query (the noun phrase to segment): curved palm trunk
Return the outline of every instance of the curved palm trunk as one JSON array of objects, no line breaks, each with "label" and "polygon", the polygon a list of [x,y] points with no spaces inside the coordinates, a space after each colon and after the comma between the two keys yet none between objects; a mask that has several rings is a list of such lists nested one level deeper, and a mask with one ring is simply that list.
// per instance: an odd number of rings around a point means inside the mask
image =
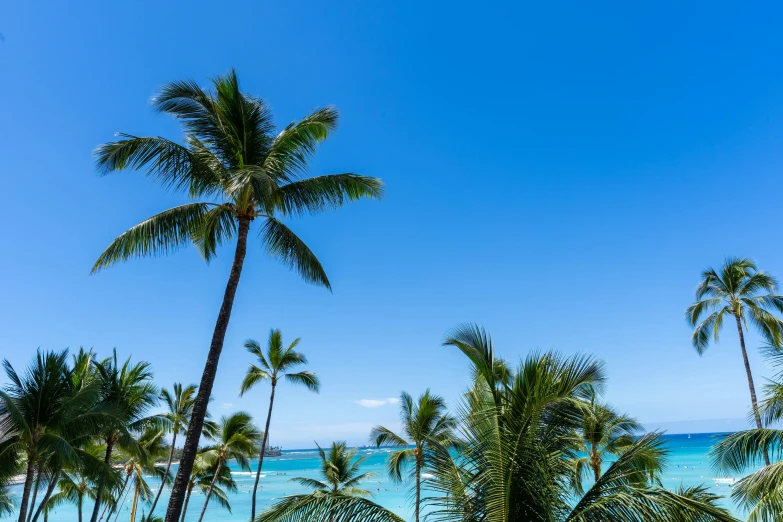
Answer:
[{"label": "curved palm trunk", "polygon": [[598,482],[601,472],[602,463],[600,457],[594,449],[593,449],[590,456],[590,464],[593,471],[595,481]]},{"label": "curved palm trunk", "polygon": [[189,502],[194,484],[192,482],[188,487],[186,496],[182,512],[182,516],[181,517],[180,522],[184,522]]},{"label": "curved palm trunk", "polygon": [[202,522],[205,512],[208,506],[209,501],[220,472],[222,468],[223,461],[220,460],[216,469],[215,475],[214,475],[207,492],[205,502],[198,520],[198,522]]},{"label": "curved palm trunk", "polygon": [[39,506],[31,520],[32,522],[36,522],[44,509],[50,498],[56,486],[59,479],[60,473],[58,470],[51,478],[45,494],[40,503]]},{"label": "curved palm trunk", "polygon": [[81,493],[78,497],[77,504],[78,522],[82,522],[83,516],[83,496]]},{"label": "curved palm trunk", "polygon": [[36,505],[37,497],[40,488],[41,474],[40,470],[36,473],[35,477],[29,509],[28,508],[27,522],[31,522],[33,511]]},{"label": "curved palm trunk", "polygon": [[[105,484],[105,480],[102,476],[97,484],[96,497],[93,512],[90,519],[90,522],[96,522],[97,520],[102,500],[102,495]],[[113,450],[113,441],[110,436],[107,440],[107,444],[104,462],[106,466],[110,466],[112,450]]]},{"label": "curved palm trunk", "polygon": [[419,522],[420,507],[421,493],[421,478],[422,464],[420,454],[421,456],[421,450],[417,448],[416,463],[416,473],[415,492],[416,496],[415,501],[415,522]]},{"label": "curved palm trunk", "polygon": [[[115,502],[114,505],[109,512],[107,516],[107,520],[109,520],[116,510],[117,513],[113,522],[117,522],[123,505],[127,497],[128,492],[126,491],[128,482],[132,472],[128,472],[121,488],[117,497],[118,502]],[[103,513],[101,516],[101,521],[103,518]]]},{"label": "curved palm trunk", "polygon": [[28,460],[24,486],[22,498],[20,504],[20,511],[18,519],[18,522],[25,522],[27,514],[29,501],[35,473],[35,458],[31,456],[28,456]]},{"label": "curved palm trunk", "polygon": [[[743,330],[739,316],[735,315],[736,322],[739,336],[742,354],[750,391],[753,412],[756,424],[759,430],[763,429],[758,407],[754,383],[751,370],[745,345]],[[770,466],[770,460],[768,452],[765,447],[764,454],[765,466]]]},{"label": "curved palm trunk", "polygon": [[206,363],[193,409],[176,478],[173,485],[165,519],[165,522],[177,522],[180,514],[196,455],[206,413],[233,305],[246,253],[247,240],[250,224],[249,218],[241,218],[239,223],[237,244],[233,263],[214,331]]},{"label": "curved palm trunk", "polygon": [[138,505],[139,486],[138,482],[135,487],[130,517],[130,522],[135,522],[137,505]]},{"label": "curved palm trunk", "polygon": [[251,502],[251,520],[255,520],[256,506],[256,496],[264,457],[265,449],[267,445],[270,424],[275,394],[276,385],[273,383],[271,392],[269,408],[260,452],[259,459]]},{"label": "curved palm trunk", "polygon": [[165,480],[168,476],[173,459],[174,454],[175,450],[175,444],[178,432],[177,434],[176,428],[173,433],[171,449],[170,451],[168,460],[163,477],[161,479],[161,484],[158,492],[150,508],[149,512],[148,519],[151,519],[154,512],[156,506],[164,488]]}]

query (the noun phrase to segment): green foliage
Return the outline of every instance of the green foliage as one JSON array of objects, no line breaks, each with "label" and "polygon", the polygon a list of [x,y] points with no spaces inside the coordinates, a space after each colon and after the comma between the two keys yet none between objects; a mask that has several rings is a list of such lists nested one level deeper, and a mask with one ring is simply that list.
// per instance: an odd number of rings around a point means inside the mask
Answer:
[{"label": "green foliage", "polygon": [[457,454],[445,447],[433,444],[429,470],[434,476],[426,485],[434,494],[424,500],[433,508],[428,517],[438,521],[533,522],[598,521],[650,522],[729,521],[736,520],[698,491],[672,492],[658,486],[658,480],[667,455],[658,434],[649,434],[624,447],[618,457],[590,488],[575,497],[573,486],[573,463],[577,456],[578,445],[574,433],[583,428],[590,398],[606,379],[602,364],[588,357],[576,356],[566,358],[553,352],[529,354],[513,372],[503,361],[495,360],[493,342],[482,328],[470,325],[459,328],[446,337],[444,344],[456,347],[470,358],[474,368],[475,385],[466,393],[458,412],[460,442]]},{"label": "green foliage", "polygon": [[94,157],[101,172],[108,173],[127,169],[145,170],[152,179],[169,189],[184,192],[195,201],[164,211],[133,227],[113,241],[94,264],[93,272],[131,258],[166,254],[190,243],[194,244],[207,262],[215,255],[218,247],[235,237],[241,221],[262,221],[260,238],[268,253],[299,273],[306,281],[330,288],[330,283],[319,261],[306,245],[280,219],[286,217],[338,208],[348,202],[366,198],[381,198],[384,186],[378,179],[351,173],[306,178],[308,166],[318,144],[326,139],[336,128],[338,116],[334,108],[320,109],[276,132],[268,106],[263,100],[241,92],[236,74],[232,72],[212,79],[212,91],[204,90],[193,81],[173,82],[165,86],[153,102],[154,109],[175,117],[185,130],[184,145],[159,137],[138,137],[121,133],[121,140],[97,147]]},{"label": "green foliage", "polygon": [[747,328],[749,323],[773,346],[780,346],[783,341],[783,321],[775,316],[773,312],[783,313],[783,296],[777,295],[777,280],[770,275],[759,270],[752,260],[745,258],[727,258],[722,268],[718,271],[712,268],[705,270],[696,292],[696,302],[686,310],[686,319],[693,328],[692,343],[700,355],[706,350],[711,340],[717,342],[726,316],[736,316]]},{"label": "green foliage", "polygon": [[357,449],[347,449],[345,441],[333,442],[328,452],[318,446],[319,455],[321,460],[321,480],[299,477],[290,480],[314,490],[311,494],[287,496],[256,517],[255,522],[303,522],[313,520],[327,520],[333,522],[404,522],[398,516],[368,499],[373,493],[358,487],[362,481],[374,478],[375,474],[371,472],[360,473],[360,467],[367,457],[357,457]]},{"label": "green foliage", "polygon": [[408,478],[413,484],[415,518],[418,522],[420,512],[421,484],[421,474],[428,464],[428,455],[431,443],[447,448],[453,445],[454,439],[453,431],[457,421],[447,413],[445,401],[439,396],[430,393],[427,389],[416,401],[406,392],[402,393],[400,399],[400,419],[403,430],[403,436],[398,435],[388,428],[378,425],[371,430],[370,440],[378,446],[388,446],[399,448],[390,454],[387,463],[387,469],[391,478],[396,481],[403,481],[403,473],[406,467],[409,472]]},{"label": "green foliage", "polygon": [[307,365],[307,359],[303,354],[295,350],[301,339],[296,339],[285,349],[281,331],[273,328],[270,332],[267,347],[266,354],[257,341],[251,339],[245,342],[245,348],[257,359],[257,364],[251,364],[240,387],[240,397],[261,381],[269,381],[274,386],[278,385],[279,379],[283,378],[292,384],[303,386],[314,392],[319,392],[320,382],[315,373],[308,371],[290,372],[294,367]]}]

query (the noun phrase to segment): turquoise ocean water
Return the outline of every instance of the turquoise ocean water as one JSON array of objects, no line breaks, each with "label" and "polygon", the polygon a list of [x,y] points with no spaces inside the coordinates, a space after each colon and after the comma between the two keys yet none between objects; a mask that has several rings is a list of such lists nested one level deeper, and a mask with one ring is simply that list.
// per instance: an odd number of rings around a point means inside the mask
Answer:
[{"label": "turquoise ocean water", "polygon": [[[664,485],[671,489],[681,485],[691,485],[706,484],[713,492],[727,497],[731,491],[730,485],[715,481],[726,477],[717,477],[710,467],[707,454],[710,448],[716,441],[717,434],[694,434],[689,435],[668,435],[664,437],[671,453],[668,467],[664,476]],[[290,482],[290,478],[300,476],[319,479],[319,460],[316,450],[291,450],[283,452],[282,457],[266,457],[260,483],[259,508],[263,509],[285,495],[308,492],[304,488]],[[362,449],[359,454],[368,456],[361,470],[379,473],[377,478],[364,484],[365,488],[373,492],[375,501],[397,513],[407,520],[412,520],[412,511],[409,505],[407,487],[392,483],[385,473],[385,462],[389,449]],[[230,497],[232,513],[212,504],[208,508],[204,521],[237,522],[246,522],[250,512],[250,495],[253,485],[253,476],[251,472],[240,471],[233,463],[231,467],[239,490]],[[186,522],[197,522],[205,498],[202,494],[194,492],[188,510]],[[77,521],[75,507],[63,506],[50,515],[50,521]],[[129,520],[130,512],[130,498],[121,509],[118,521]],[[160,515],[164,514],[168,498],[168,489],[163,494],[156,510]],[[150,483],[154,490],[160,485],[155,479],[149,478]],[[724,499],[725,506],[732,508],[730,500]],[[20,493],[20,487],[15,487],[13,491]]]}]

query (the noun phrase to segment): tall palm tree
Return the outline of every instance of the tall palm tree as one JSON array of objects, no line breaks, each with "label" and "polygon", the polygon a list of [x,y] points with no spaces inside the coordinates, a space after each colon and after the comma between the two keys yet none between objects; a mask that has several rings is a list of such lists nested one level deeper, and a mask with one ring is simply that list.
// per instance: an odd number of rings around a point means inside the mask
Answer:
[{"label": "tall palm tree", "polygon": [[341,207],[346,202],[382,196],[383,186],[379,179],[348,173],[307,178],[308,163],[317,148],[336,128],[338,112],[332,108],[319,109],[276,133],[270,110],[263,100],[241,92],[234,70],[212,80],[213,91],[204,90],[192,80],[169,83],[153,100],[154,109],[179,119],[186,133],[184,145],[159,137],[139,137],[124,134],[121,140],[101,146],[96,151],[97,165],[105,173],[129,169],[144,169],[165,187],[186,193],[194,201],[162,212],[131,228],[112,242],[95,263],[93,273],[121,261],[136,257],[166,254],[192,241],[206,261],[215,256],[218,246],[236,238],[234,259],[218,316],[166,516],[166,522],[177,522],[195,456],[246,253],[248,233],[254,221],[261,222],[260,238],[268,253],[298,272],[305,281],[330,288],[330,284],[322,265],[310,249],[279,219]]},{"label": "tall palm tree", "polygon": [[208,458],[214,458],[217,463],[213,481],[206,493],[206,498],[198,521],[201,522],[210,500],[216,483],[225,464],[230,460],[235,460],[242,470],[250,471],[249,457],[254,454],[257,445],[261,437],[249,414],[241,411],[228,416],[224,416],[219,423],[216,446],[204,451]]},{"label": "tall palm tree", "polygon": [[244,347],[257,358],[257,364],[251,364],[242,383],[240,390],[240,397],[261,381],[270,381],[271,389],[269,406],[257,468],[251,503],[251,520],[255,518],[257,490],[265,452],[268,442],[269,431],[275,396],[276,387],[280,379],[284,378],[290,383],[304,386],[318,394],[320,383],[315,373],[309,371],[289,372],[295,367],[307,364],[307,360],[304,354],[294,351],[301,339],[295,339],[288,347],[284,348],[281,330],[271,329],[265,355],[259,343],[253,339],[246,341]]},{"label": "tall palm tree", "polygon": [[[755,387],[745,344],[744,332],[750,322],[769,344],[780,347],[783,342],[783,322],[773,312],[783,313],[783,296],[777,295],[777,282],[774,277],[760,270],[753,261],[747,258],[727,258],[719,272],[711,267],[702,273],[702,279],[696,290],[696,302],[686,310],[686,319],[694,329],[691,340],[698,353],[702,355],[707,348],[711,339],[718,342],[724,319],[730,316],[734,318],[737,330],[750,392],[753,415],[758,429],[763,428],[758,406]],[[770,460],[767,454],[765,461],[768,466]]]},{"label": "tall palm tree", "polygon": [[[99,438],[105,446],[104,462],[107,466],[111,465],[113,452],[119,447],[127,454],[136,454],[143,451],[133,436],[133,432],[140,433],[155,419],[148,415],[150,409],[158,402],[158,389],[154,383],[150,364],[144,361],[133,364],[130,357],[121,365],[118,360],[116,348],[112,356],[102,361],[93,361],[98,374],[102,392],[102,403],[115,412],[115,416],[102,427]],[[106,481],[102,477],[97,484],[96,498],[90,522],[96,522],[102,505],[106,488]]]},{"label": "tall palm tree", "polygon": [[192,492],[197,487],[205,496],[209,490],[212,496],[223,508],[231,512],[231,506],[229,502],[227,492],[237,492],[237,487],[230,470],[227,466],[221,466],[218,470],[218,460],[215,454],[207,452],[198,454],[194,464],[193,472],[188,483],[187,492],[180,520],[180,522],[184,522]]},{"label": "tall palm tree", "polygon": [[428,389],[415,401],[408,393],[403,392],[400,397],[400,419],[403,431],[402,437],[391,430],[382,426],[375,426],[371,431],[370,440],[378,446],[389,446],[400,448],[390,454],[387,463],[389,473],[394,481],[403,481],[402,473],[406,467],[410,468],[413,476],[415,497],[415,522],[419,522],[421,502],[421,475],[427,461],[426,456],[430,443],[437,443],[448,447],[454,439],[453,429],[457,426],[455,419],[447,413],[445,401],[439,396],[431,394]]},{"label": "tall palm tree", "polygon": [[41,474],[51,471],[49,464],[55,455],[59,466],[78,462],[84,456],[72,442],[96,432],[100,422],[105,422],[108,417],[93,408],[100,396],[99,386],[91,385],[80,388],[75,387],[72,372],[67,363],[67,350],[59,352],[37,352],[36,357],[24,375],[19,375],[7,360],[2,363],[9,382],[0,393],[0,432],[6,435],[0,446],[0,460],[7,462],[20,462],[24,460],[26,469],[23,491],[19,506],[18,522],[26,522],[35,505],[30,502],[33,485],[41,482]]},{"label": "tall palm tree", "polygon": [[584,406],[581,425],[575,432],[576,445],[579,456],[573,461],[575,490],[580,491],[583,477],[587,472],[592,471],[593,480],[598,481],[602,471],[605,458],[609,455],[618,456],[634,444],[639,435],[643,430],[643,426],[634,418],[618,413],[608,405],[598,402],[595,393],[591,392],[588,400]]},{"label": "tall palm tree", "polygon": [[327,520],[331,522],[403,522],[400,517],[368,499],[373,494],[369,491],[358,487],[362,481],[370,479],[377,475],[372,472],[360,473],[360,466],[368,457],[357,457],[357,449],[348,450],[345,441],[334,442],[327,453],[316,443],[321,461],[321,480],[302,477],[297,477],[290,480],[312,489],[313,493],[287,496],[259,515],[254,522],[305,522],[311,520]]},{"label": "tall palm tree", "polygon": [[500,373],[490,336],[480,327],[468,325],[456,329],[447,336],[444,344],[456,347],[470,359],[477,379],[459,407],[459,433],[461,440],[456,452],[442,445],[431,443],[428,487],[435,494],[424,501],[433,507],[428,517],[436,521],[535,522],[697,522],[737,522],[728,512],[715,504],[715,498],[702,489],[670,491],[657,485],[667,453],[657,433],[644,435],[622,453],[584,494],[576,495],[571,487],[572,462],[577,454],[573,434],[583,423],[584,403],[590,392],[606,380],[602,363],[583,356],[563,357],[555,353],[530,353],[515,370]]},{"label": "tall palm tree", "polygon": [[[772,456],[772,462],[761,469],[745,476],[734,485],[731,496],[733,501],[748,512],[748,522],[764,522],[778,519],[783,509],[783,429],[768,427],[760,430],[755,429],[734,433],[725,437],[711,449],[710,454],[713,465],[720,473],[745,473],[764,462],[765,457]],[[776,374],[764,388],[764,398],[760,407],[760,413],[766,426],[778,425],[783,419],[783,353],[775,347],[770,347],[764,352],[771,367],[777,370]]]},{"label": "tall palm tree", "polygon": [[[183,388],[182,383],[174,383],[173,388],[173,392],[169,392],[165,387],[160,391],[160,399],[163,403],[167,411],[159,415],[167,421],[169,434],[170,432],[172,436],[171,445],[165,470],[164,477],[168,477],[176,448],[176,442],[178,434],[186,431],[194,406],[197,387],[192,384]],[[149,511],[151,517],[163,491],[165,484],[162,482]]]}]

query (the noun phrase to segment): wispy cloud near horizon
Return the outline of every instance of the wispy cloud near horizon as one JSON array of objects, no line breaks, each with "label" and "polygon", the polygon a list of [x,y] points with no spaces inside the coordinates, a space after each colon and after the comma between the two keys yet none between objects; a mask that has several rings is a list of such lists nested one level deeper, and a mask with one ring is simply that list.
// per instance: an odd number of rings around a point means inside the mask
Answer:
[{"label": "wispy cloud near horizon", "polygon": [[399,399],[395,398],[387,398],[385,399],[362,399],[353,402],[367,408],[375,408],[386,405],[399,403]]}]

